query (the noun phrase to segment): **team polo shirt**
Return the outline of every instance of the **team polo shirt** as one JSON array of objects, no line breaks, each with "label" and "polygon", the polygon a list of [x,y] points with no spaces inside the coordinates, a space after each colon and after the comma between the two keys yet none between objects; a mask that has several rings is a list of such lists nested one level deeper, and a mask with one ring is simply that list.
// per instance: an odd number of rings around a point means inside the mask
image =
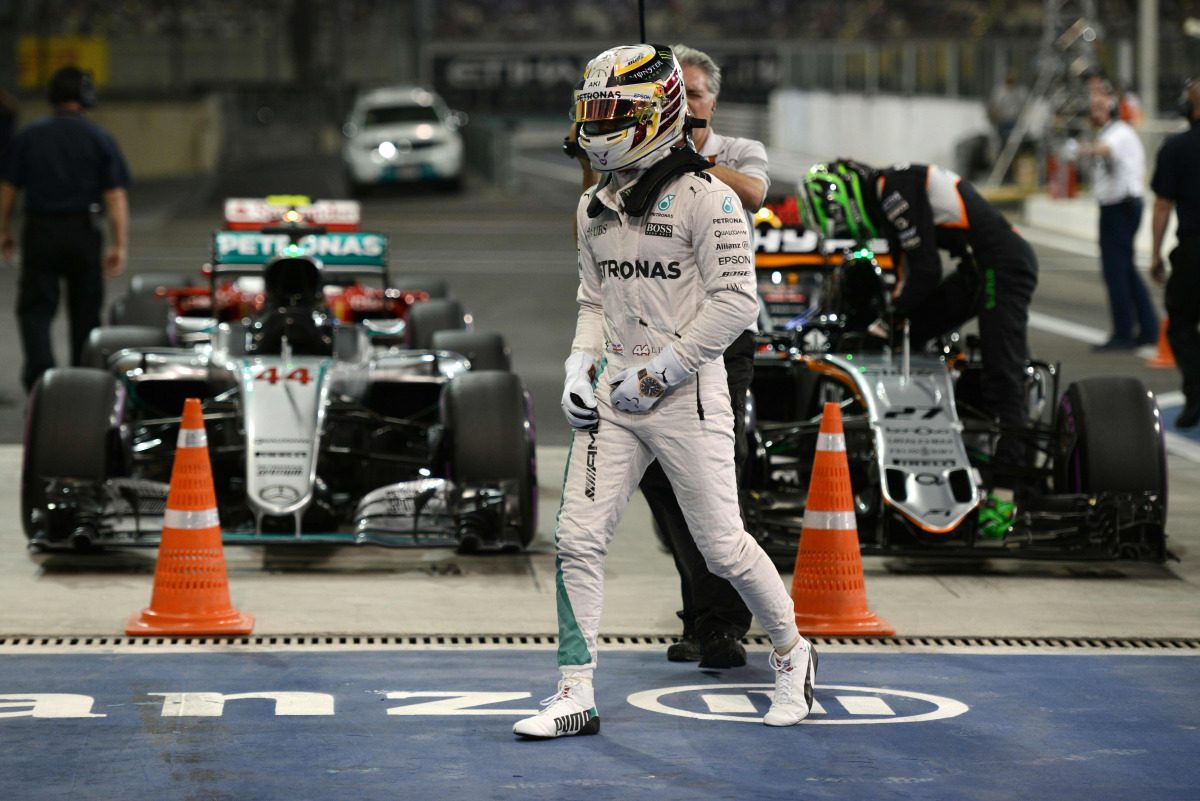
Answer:
[{"label": "team polo shirt", "polygon": [[1145,177],[1145,154],[1143,146],[1135,130],[1127,123],[1121,120],[1110,120],[1099,130],[1096,143],[1107,146],[1109,155],[1097,155],[1093,161],[1093,194],[1100,206],[1116,204],[1129,199],[1142,197]]},{"label": "team polo shirt", "polygon": [[110,134],[77,112],[59,111],[52,116],[34,122],[17,133],[10,144],[0,176],[25,192],[25,213],[35,215],[84,213],[101,200],[104,191],[127,186],[129,182],[128,168],[116,143]]},{"label": "team polo shirt", "polygon": [[1190,130],[1167,139],[1159,151],[1151,187],[1157,196],[1175,203],[1178,216],[1178,236],[1182,238],[1200,237],[1200,124],[1193,122]]}]

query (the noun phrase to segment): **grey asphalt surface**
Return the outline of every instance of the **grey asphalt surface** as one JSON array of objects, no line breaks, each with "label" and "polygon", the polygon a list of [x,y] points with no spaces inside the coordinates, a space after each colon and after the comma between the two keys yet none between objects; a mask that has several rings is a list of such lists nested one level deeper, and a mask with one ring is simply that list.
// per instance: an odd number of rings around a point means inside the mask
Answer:
[{"label": "grey asphalt surface", "polygon": [[[555,633],[553,526],[569,430],[560,412],[561,368],[574,332],[576,284],[572,221],[577,185],[545,176],[524,178],[513,193],[473,185],[461,195],[413,191],[364,198],[364,228],[390,233],[395,272],[441,275],[475,316],[477,330],[500,332],[511,346],[514,368],[532,390],[537,424],[541,500],[539,534],[529,552],[517,555],[463,557],[444,550],[225,548],[234,604],[257,615],[256,633],[540,633]],[[987,636],[1200,637],[1200,466],[1181,455],[1170,456],[1169,546],[1181,560],[1163,565],[1127,564],[1090,565],[994,561],[976,566],[918,565],[872,557],[864,560],[869,602],[905,636]],[[24,400],[18,381],[20,352],[13,313],[16,271],[0,269],[0,292],[11,301],[0,306],[0,364],[8,365],[0,374],[0,504],[11,511],[0,518],[0,634],[115,634],[150,598],[154,551],[79,557],[28,554],[16,513]],[[133,217],[129,272],[109,285],[110,298],[123,291],[130,275],[146,271],[195,272],[208,255],[208,235],[219,223],[221,197],[297,191],[319,197],[344,197],[337,163],[324,161],[265,169],[222,182],[136,186],[131,193]],[[609,558],[604,633],[670,635],[678,631],[676,574],[670,559],[655,543],[645,506],[638,495],[622,521]],[[1106,301],[1096,258],[1038,244],[1042,270],[1034,311],[1092,332],[1107,325]],[[1147,369],[1144,353],[1097,354],[1079,337],[1052,332],[1044,325],[1030,329],[1036,355],[1062,363],[1063,385],[1093,375],[1134,374],[1156,393],[1172,393],[1180,386],[1176,371]],[[533,155],[557,167],[563,158],[547,153]],[[60,353],[65,354],[65,332],[59,327]]]}]

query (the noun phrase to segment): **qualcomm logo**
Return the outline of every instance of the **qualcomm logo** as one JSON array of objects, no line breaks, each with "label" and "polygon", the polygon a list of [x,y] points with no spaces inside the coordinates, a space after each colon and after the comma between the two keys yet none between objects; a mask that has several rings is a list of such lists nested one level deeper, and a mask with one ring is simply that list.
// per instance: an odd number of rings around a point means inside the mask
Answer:
[{"label": "qualcomm logo", "polygon": [[[803,724],[841,725],[920,722],[952,718],[967,712],[970,707],[956,700],[927,694],[888,689],[838,685],[817,685],[813,710]],[[773,696],[773,684],[706,684],[656,689],[633,694],[627,699],[633,706],[656,713],[707,720],[760,723]]]},{"label": "qualcomm logo", "polygon": [[658,210],[665,212],[670,208],[676,194],[669,194],[664,196],[657,205]]}]

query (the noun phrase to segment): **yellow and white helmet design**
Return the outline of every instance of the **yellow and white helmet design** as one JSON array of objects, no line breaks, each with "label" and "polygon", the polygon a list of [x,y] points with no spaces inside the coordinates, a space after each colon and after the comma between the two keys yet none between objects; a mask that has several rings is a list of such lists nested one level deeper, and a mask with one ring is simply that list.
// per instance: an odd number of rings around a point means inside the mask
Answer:
[{"label": "yellow and white helmet design", "polygon": [[669,47],[663,45],[641,44],[611,48],[592,60],[586,68],[582,87],[574,92],[573,116],[579,127],[578,144],[588,155],[593,168],[600,173],[634,168],[647,156],[678,141],[682,135],[686,112],[685,93],[680,65]]}]

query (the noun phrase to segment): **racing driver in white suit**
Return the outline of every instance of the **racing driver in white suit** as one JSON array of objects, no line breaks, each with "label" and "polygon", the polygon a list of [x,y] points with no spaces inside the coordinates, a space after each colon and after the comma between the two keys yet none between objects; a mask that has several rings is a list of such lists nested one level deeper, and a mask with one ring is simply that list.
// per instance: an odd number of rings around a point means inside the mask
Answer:
[{"label": "racing driver in white suit", "polygon": [[580,143],[602,179],[582,196],[577,213],[580,312],[566,372],[562,407],[574,432],[556,533],[560,684],[538,715],[516,722],[513,733],[534,739],[599,732],[592,682],[603,593],[604,557],[618,522],[648,463],[657,458],[671,481],[694,538],[711,571],[731,581],[775,646],[768,663],[776,670],[776,692],[763,723],[776,726],[796,725],[811,712],[817,660],[814,648],[796,631],[793,604],[773,563],[745,530],[739,512],[734,464],[733,419],[721,354],[758,315],[743,207],[733,190],[703,170],[710,164],[689,148],[671,148],[684,133],[686,109],[680,65],[669,48],[655,44],[611,48],[591,61],[573,98]]}]

